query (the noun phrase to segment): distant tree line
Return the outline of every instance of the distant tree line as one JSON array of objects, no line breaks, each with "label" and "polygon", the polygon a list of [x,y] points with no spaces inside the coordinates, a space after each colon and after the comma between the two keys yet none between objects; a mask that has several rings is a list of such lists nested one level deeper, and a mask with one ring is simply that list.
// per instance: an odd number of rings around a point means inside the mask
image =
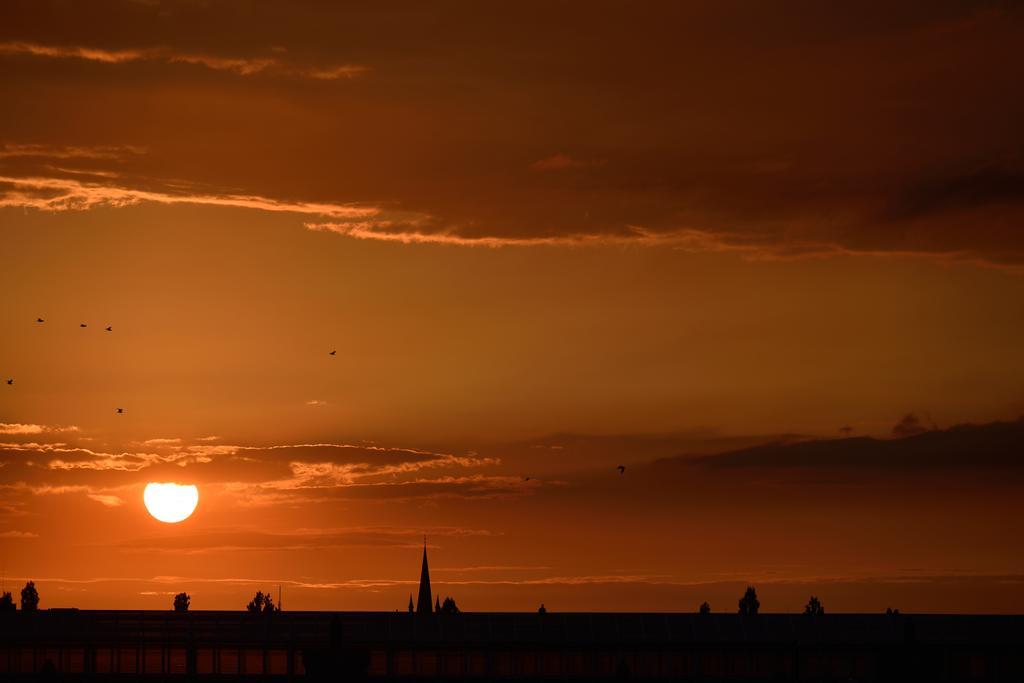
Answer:
[{"label": "distant tree line", "polygon": [[280,607],[275,605],[269,593],[264,594],[262,591],[257,591],[253,599],[246,605],[246,609],[249,613],[256,614],[269,614],[280,610]]},{"label": "distant tree line", "polygon": [[[21,611],[37,611],[39,603],[39,594],[33,581],[28,581],[20,593],[21,599]],[[14,611],[17,609],[12,595],[10,591],[4,591],[0,596],[0,613]]]},{"label": "distant tree line", "polygon": [[[751,585],[745,591],[738,603],[738,613],[743,616],[755,616],[759,613],[760,603],[755,588]],[[824,606],[817,596],[811,595],[804,609],[804,614],[810,616],[821,616],[825,614]],[[705,601],[700,605],[698,613],[703,616],[711,615],[711,605]],[[890,616],[899,614],[899,610],[887,608],[885,613]]]},{"label": "distant tree line", "polygon": [[[270,594],[258,590],[246,606],[246,611],[253,614],[269,614],[281,611],[281,606],[275,604]],[[756,616],[759,612],[760,604],[755,587],[749,585],[738,602],[738,613],[742,616]],[[33,581],[28,581],[20,593],[21,611],[33,612],[38,610],[40,601],[39,593]],[[440,614],[459,614],[460,610],[454,598],[447,596],[442,603],[437,595],[434,611]],[[813,617],[823,616],[825,612],[823,604],[817,596],[811,595],[802,614]],[[177,612],[188,612],[191,602],[191,596],[185,592],[175,594],[173,601],[173,610]],[[5,591],[0,594],[0,613],[17,611],[17,607],[11,592]],[[702,616],[711,615],[711,605],[706,601],[699,606],[698,613]],[[884,613],[888,616],[900,616],[900,610],[887,607]],[[537,612],[544,614],[547,610],[543,603]],[[412,600],[410,596],[409,612],[412,612]]]}]

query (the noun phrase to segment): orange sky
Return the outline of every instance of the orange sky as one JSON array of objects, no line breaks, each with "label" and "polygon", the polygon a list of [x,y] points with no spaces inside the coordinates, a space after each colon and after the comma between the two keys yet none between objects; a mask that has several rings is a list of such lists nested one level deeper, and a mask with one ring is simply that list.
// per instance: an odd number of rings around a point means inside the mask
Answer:
[{"label": "orange sky", "polygon": [[[195,609],[242,607],[255,590],[284,586],[286,609],[396,609],[415,591],[422,534],[428,534],[435,587],[467,609],[653,610],[732,609],[746,582],[755,582],[767,611],[799,610],[813,591],[830,610],[1022,611],[1021,482],[1020,448],[1024,423],[948,432],[953,424],[1013,421],[1024,413],[1024,274],[1021,10],[1003,3],[903,3],[900,7],[803,3],[520,3],[484,8],[475,4],[130,1],[90,3],[8,2],[0,11],[0,364],[0,452],[0,555],[10,591],[35,578],[45,606],[166,608],[173,593],[188,589]],[[145,513],[141,490],[148,481],[195,483],[201,504],[186,522],[167,526]],[[831,441],[805,457],[799,445],[699,460],[773,441],[835,440],[844,425],[854,437],[910,435],[909,441]],[[894,435],[893,426],[909,413],[921,423]]]}]

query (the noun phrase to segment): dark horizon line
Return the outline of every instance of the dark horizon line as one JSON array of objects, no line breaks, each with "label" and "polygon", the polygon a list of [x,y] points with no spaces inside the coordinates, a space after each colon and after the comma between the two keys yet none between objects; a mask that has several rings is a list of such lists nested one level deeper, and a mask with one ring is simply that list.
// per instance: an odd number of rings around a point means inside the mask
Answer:
[{"label": "dark horizon line", "polygon": [[704,615],[697,611],[571,611],[549,610],[543,614],[537,611],[485,610],[461,610],[453,615],[440,612],[418,613],[404,609],[384,610],[285,610],[255,614],[245,609],[190,609],[186,610],[162,609],[100,609],[69,607],[50,607],[33,610],[12,610],[0,613],[0,618],[6,615],[49,613],[53,614],[90,613],[132,613],[185,615],[192,614],[240,614],[254,619],[273,618],[274,614],[393,614],[410,615],[413,619],[425,616],[502,615],[535,615],[539,616],[560,615],[692,615],[700,618],[725,616],[747,618],[791,616],[813,618],[865,616],[898,617],[912,616],[945,617],[960,616],[983,617],[1024,617],[1024,612],[1001,613],[997,612],[913,612],[898,610],[890,614],[884,611],[860,612],[847,612],[831,611],[818,615],[810,615],[801,611],[783,612],[770,612],[760,611],[755,614],[742,614],[736,611],[713,611]]}]

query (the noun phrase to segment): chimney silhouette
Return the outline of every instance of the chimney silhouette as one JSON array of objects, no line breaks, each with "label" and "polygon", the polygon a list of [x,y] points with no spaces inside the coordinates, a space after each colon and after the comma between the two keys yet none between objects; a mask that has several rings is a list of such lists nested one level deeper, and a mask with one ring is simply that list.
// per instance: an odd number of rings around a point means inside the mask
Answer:
[{"label": "chimney silhouette", "polygon": [[430,584],[429,570],[427,557],[426,540],[424,536],[424,544],[421,573],[418,597],[416,607],[416,612],[422,614],[433,612],[431,597],[432,599]]}]

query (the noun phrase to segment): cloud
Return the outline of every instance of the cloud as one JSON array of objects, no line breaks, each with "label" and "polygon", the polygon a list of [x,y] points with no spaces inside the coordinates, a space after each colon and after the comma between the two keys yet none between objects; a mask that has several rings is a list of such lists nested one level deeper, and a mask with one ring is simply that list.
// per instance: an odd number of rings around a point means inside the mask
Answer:
[{"label": "cloud", "polygon": [[362,75],[369,70],[367,67],[354,65],[341,65],[327,68],[311,68],[302,70],[300,73],[310,78],[321,80],[351,79]]},{"label": "cloud", "polygon": [[38,534],[30,532],[12,530],[0,532],[0,538],[15,539],[25,539],[38,538]]},{"label": "cloud", "polygon": [[[60,456],[47,461],[45,467],[50,470],[59,471],[87,470],[102,471],[136,472],[160,464],[172,464],[179,465],[211,462],[211,452],[219,450],[223,447],[207,444],[186,447],[165,443],[149,444],[156,448],[164,449],[168,452],[159,453],[140,451],[104,452],[62,442],[50,443],[26,442],[0,442],[0,451],[16,452],[40,456],[56,454]],[[234,447],[228,447],[229,452],[234,452]]]},{"label": "cloud", "polygon": [[366,219],[380,215],[382,210],[376,207],[345,204],[280,200],[256,195],[193,193],[145,190],[105,183],[87,182],[71,178],[51,177],[24,177],[0,176],[0,207],[30,208],[48,211],[83,210],[104,207],[119,207],[130,206],[145,202],[161,204],[191,204],[254,209],[264,211]]},{"label": "cloud", "polygon": [[55,433],[76,432],[80,429],[74,425],[64,426],[51,426],[36,424],[8,423],[0,423],[0,435],[35,435],[49,433]]},{"label": "cloud", "polygon": [[[668,246],[694,252],[732,252],[767,257],[769,253],[762,248],[737,242],[731,243],[712,233],[689,229],[654,231],[638,226],[625,226],[620,232],[595,234],[578,233],[550,236],[529,236],[513,237],[484,235],[476,236],[465,236],[454,230],[423,229],[417,226],[427,226],[428,222],[362,221],[342,222],[307,222],[304,227],[313,231],[331,232],[362,240],[373,240],[406,244],[432,244],[473,247],[575,247],[598,246]],[[780,250],[774,257],[784,256]]]},{"label": "cloud", "polygon": [[[149,450],[110,452],[64,443],[0,443],[0,451],[20,456],[4,461],[16,469],[7,479],[16,484],[0,484],[0,488],[27,491],[37,495],[81,493],[108,506],[118,505],[118,496],[111,495],[113,489],[137,485],[141,477],[188,476],[209,486],[217,486],[246,504],[265,505],[306,500],[346,497],[370,499],[423,498],[451,496],[479,497],[523,494],[525,490],[519,479],[485,472],[501,463],[499,458],[470,454],[464,455],[405,447],[394,447],[372,444],[310,443],[250,445],[184,442],[180,439],[156,438],[144,442]],[[187,476],[180,474],[180,468],[189,468]],[[122,482],[120,487],[111,487],[113,480]]]},{"label": "cloud", "polygon": [[89,493],[91,494],[87,494],[89,498],[107,507],[118,507],[124,505],[125,501],[121,498],[115,495],[95,494]]},{"label": "cloud", "polygon": [[94,160],[119,160],[135,155],[145,154],[148,150],[142,146],[121,145],[71,146],[35,144],[8,144],[0,145],[0,158],[35,158],[77,160],[81,159]]},{"label": "cloud", "polygon": [[326,401],[315,399],[305,401],[305,405],[309,406],[318,407],[326,406],[327,405]]},{"label": "cloud", "polygon": [[[742,23],[726,5],[664,2],[644,13],[626,4],[584,16],[568,5],[548,8],[550,21],[536,23],[528,5],[508,5],[501,14],[507,26],[529,26],[530,52],[521,54],[522,33],[492,30],[493,15],[480,7],[435,7],[431,31],[424,31],[418,14],[340,5],[297,14],[275,6],[245,17],[210,4],[202,12],[204,30],[175,46],[163,43],[175,34],[118,7],[103,12],[66,8],[68,23],[118,25],[139,45],[61,45],[45,12],[29,3],[19,10],[22,26],[33,26],[32,40],[14,35],[0,49],[36,69],[43,94],[20,87],[15,68],[7,84],[11,110],[37,113],[25,122],[25,135],[82,136],[84,131],[119,131],[129,140],[155,141],[148,177],[170,178],[186,169],[214,187],[234,188],[226,205],[271,210],[270,203],[304,204],[294,197],[363,198],[378,212],[340,217],[303,209],[309,229],[353,238],[407,244],[504,247],[620,245],[729,253],[748,259],[804,259],[837,256],[889,256],[1024,269],[1024,171],[1019,120],[1024,107],[1014,55],[1024,36],[1021,9],[1010,3],[915,3],[903,13],[868,7],[854,20],[835,7],[788,16],[748,7]],[[113,190],[46,185],[47,173],[4,173],[24,182],[0,187],[6,206],[51,209],[118,206],[160,199],[143,195],[149,181],[106,178]],[[143,116],[110,98],[148,87],[167,111],[191,112],[188,116]],[[348,101],[320,82],[368,80],[366,64],[382,75]],[[103,120],[69,123],[60,103],[84,97]],[[205,69],[239,76],[228,90],[209,95]],[[102,66],[102,77],[73,70],[72,60]],[[331,26],[351,26],[353,40],[339,41]],[[281,27],[282,35],[266,41],[265,22]],[[145,80],[122,66],[148,63]],[[197,152],[218,159],[217,164],[194,164]],[[230,34],[232,41],[212,40],[202,49],[195,41]],[[557,28],[569,22],[580,28],[570,36]],[[306,78],[308,87],[272,81]],[[167,182],[163,195],[200,194],[176,191]],[[287,49],[278,44],[295,35],[303,36]],[[264,202],[237,201],[252,194]]]},{"label": "cloud", "polygon": [[327,497],[386,498],[408,498],[450,496],[479,496],[522,491],[520,478],[478,473],[454,474],[461,471],[488,468],[499,464],[499,459],[474,455],[459,455],[416,449],[368,445],[319,443],[315,444],[288,444],[259,447],[236,447],[238,453],[257,462],[276,452],[289,452],[288,465],[289,476],[278,479],[225,483],[226,490],[241,497],[252,504],[274,504],[301,498],[308,500]]},{"label": "cloud", "polygon": [[987,206],[1008,206],[1024,204],[1024,171],[1005,162],[993,162],[975,169],[971,169],[933,179],[925,179],[910,188],[882,211],[880,217],[901,221],[924,218],[951,212],[967,211]]},{"label": "cloud", "polygon": [[1010,422],[997,422],[979,425],[963,424],[944,430],[925,430],[914,415],[908,415],[900,422],[902,438],[882,439],[863,437],[768,444],[715,455],[685,459],[665,459],[656,464],[655,473],[676,465],[711,468],[812,469],[837,469],[877,471],[939,472],[950,469],[961,474],[995,472],[1003,476],[1024,474],[1024,458],[1019,457],[1024,447],[1024,418]]},{"label": "cloud", "polygon": [[104,453],[82,448],[60,448],[48,449],[42,448],[42,452],[57,452],[81,456],[76,459],[66,458],[49,460],[47,467],[52,470],[87,470],[136,472],[160,463],[201,462],[209,462],[208,456],[187,451],[177,451],[166,455],[138,452]]},{"label": "cloud", "polygon": [[366,66],[348,64],[323,67],[288,64],[275,57],[226,57],[207,54],[182,52],[163,47],[155,47],[132,49],[113,49],[79,46],[48,45],[21,41],[0,42],[0,54],[57,59],[76,59],[111,65],[133,62],[161,62],[167,64],[181,64],[198,65],[212,70],[231,72],[240,76],[252,76],[268,73],[321,80],[351,79],[365,74],[369,70]]}]

